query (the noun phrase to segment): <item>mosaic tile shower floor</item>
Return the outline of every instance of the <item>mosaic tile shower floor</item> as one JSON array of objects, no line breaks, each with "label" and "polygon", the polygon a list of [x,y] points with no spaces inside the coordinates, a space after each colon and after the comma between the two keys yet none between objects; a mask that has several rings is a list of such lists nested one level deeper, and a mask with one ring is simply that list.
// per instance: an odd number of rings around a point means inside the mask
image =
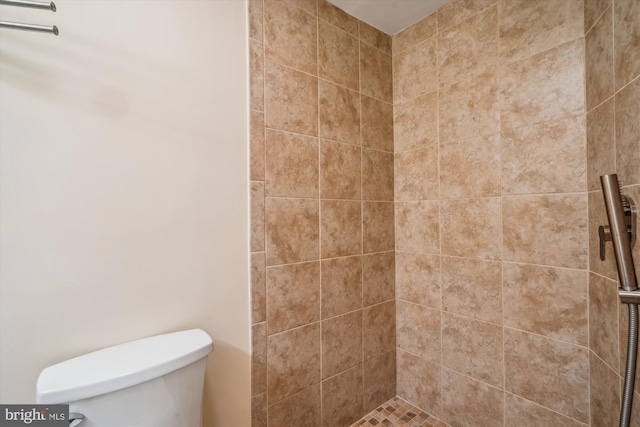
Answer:
[{"label": "mosaic tile shower floor", "polygon": [[385,427],[449,427],[434,417],[398,397],[394,397],[381,405],[350,426],[351,427],[368,427],[372,426]]}]

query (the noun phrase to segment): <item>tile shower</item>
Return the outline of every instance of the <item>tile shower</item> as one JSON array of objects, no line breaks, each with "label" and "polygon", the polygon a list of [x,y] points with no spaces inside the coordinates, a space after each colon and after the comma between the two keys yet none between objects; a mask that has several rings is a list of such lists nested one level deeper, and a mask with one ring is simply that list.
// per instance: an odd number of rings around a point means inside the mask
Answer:
[{"label": "tile shower", "polygon": [[[398,34],[389,37],[322,0],[249,0],[252,230],[251,237],[253,350],[252,391],[253,426],[347,426],[396,395],[451,426],[611,426],[617,423],[626,330],[626,307],[618,305],[612,252],[604,263],[597,258],[597,226],[606,222],[598,184],[599,174],[618,172],[629,194],[640,200],[640,3],[634,0],[455,0]],[[636,393],[635,420],[640,420],[640,395]]]}]

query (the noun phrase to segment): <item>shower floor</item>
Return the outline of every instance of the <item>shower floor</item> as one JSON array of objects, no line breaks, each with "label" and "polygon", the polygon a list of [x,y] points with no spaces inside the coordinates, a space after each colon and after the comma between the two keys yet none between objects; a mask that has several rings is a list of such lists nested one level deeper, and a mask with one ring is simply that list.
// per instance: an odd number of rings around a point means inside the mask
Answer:
[{"label": "shower floor", "polygon": [[351,427],[367,427],[371,426],[386,427],[448,427],[446,424],[418,408],[398,397],[394,397],[381,405],[350,426]]}]

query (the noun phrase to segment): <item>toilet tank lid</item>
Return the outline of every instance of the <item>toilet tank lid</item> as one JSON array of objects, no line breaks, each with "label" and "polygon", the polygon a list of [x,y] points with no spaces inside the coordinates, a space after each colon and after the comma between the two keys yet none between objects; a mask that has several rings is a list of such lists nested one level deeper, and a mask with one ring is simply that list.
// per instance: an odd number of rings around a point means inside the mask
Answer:
[{"label": "toilet tank lid", "polygon": [[136,385],[162,376],[186,366],[208,355],[213,349],[213,344],[209,335],[201,329],[194,329],[150,337],[106,348],[71,359],[46,368],[42,371],[38,379],[36,389],[36,402],[42,404],[67,403],[100,395]]}]

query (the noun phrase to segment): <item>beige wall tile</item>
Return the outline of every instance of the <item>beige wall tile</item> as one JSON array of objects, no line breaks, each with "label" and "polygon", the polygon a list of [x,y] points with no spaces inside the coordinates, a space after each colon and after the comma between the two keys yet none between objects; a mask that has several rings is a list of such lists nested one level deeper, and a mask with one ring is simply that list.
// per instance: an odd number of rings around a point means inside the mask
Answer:
[{"label": "beige wall tile", "polygon": [[385,151],[393,151],[394,143],[394,129],[393,106],[388,103],[362,95],[361,98],[361,145],[367,147]]},{"label": "beige wall tile", "polygon": [[323,138],[354,144],[359,144],[360,140],[360,97],[359,93],[331,83],[320,80],[319,85],[319,134]]},{"label": "beige wall tile", "polygon": [[440,231],[442,238],[441,249],[443,255],[461,256],[486,259],[499,259],[502,253],[501,232],[501,207],[499,198],[483,198],[476,199],[445,200],[441,202],[440,223]]},{"label": "beige wall tile", "polygon": [[318,0],[317,4],[318,12],[318,18],[327,22],[337,27],[355,37],[358,37],[358,19],[352,16],[325,0]]},{"label": "beige wall tile", "polygon": [[439,310],[441,306],[440,263],[440,257],[436,255],[397,251],[396,256],[396,298],[400,300],[431,307]]},{"label": "beige wall tile", "polygon": [[318,132],[318,83],[317,78],[270,61],[266,61],[265,68],[265,125],[270,128],[315,136]]},{"label": "beige wall tile", "polygon": [[259,41],[263,41],[263,0],[248,0],[248,18],[249,16],[248,27],[249,37]]},{"label": "beige wall tile", "polygon": [[441,198],[485,197],[501,195],[501,169],[500,142],[499,135],[493,135],[469,139],[460,143],[444,144],[439,146],[440,184]]},{"label": "beige wall tile", "polygon": [[410,99],[430,93],[437,89],[437,52],[436,48],[437,44],[435,36],[393,57],[393,85],[394,103],[398,103]]},{"label": "beige wall tile", "polygon": [[505,361],[505,384],[506,390],[585,423],[589,421],[588,374],[588,349],[539,336],[506,328],[504,341]]},{"label": "beige wall tile", "polygon": [[608,225],[608,221],[601,191],[588,193],[589,215],[589,223],[588,227],[589,239],[589,269],[612,280],[617,280],[617,269],[612,243],[605,244],[605,259],[603,262],[599,256],[599,250],[600,246],[598,227]]},{"label": "beige wall tile", "polygon": [[383,52],[388,55],[391,55],[391,50],[392,46],[391,44],[392,40],[391,36],[390,36],[368,24],[362,21],[359,21],[359,34],[360,40],[370,45],[375,47]]},{"label": "beige wall tile", "polygon": [[504,399],[503,391],[490,386],[482,382],[466,377],[448,369],[443,369],[442,388],[442,418],[452,425],[458,425],[467,427],[503,427]]},{"label": "beige wall tile", "polygon": [[595,107],[608,98],[614,93],[614,83],[613,56],[614,52],[613,43],[613,8],[608,8],[602,17],[597,21],[595,26],[585,37],[585,58],[587,112],[590,111]]},{"label": "beige wall tile", "polygon": [[395,205],[396,210],[395,214],[396,228],[396,249],[399,250],[428,253],[436,254],[440,254],[439,213],[439,201],[413,201],[411,202],[396,202]]},{"label": "beige wall tile", "polygon": [[266,393],[261,394],[251,398],[251,427],[267,427],[268,423],[267,418],[267,400]]},{"label": "beige wall tile", "polygon": [[250,109],[260,111],[264,111],[264,52],[263,43],[251,39],[249,42],[250,86]]},{"label": "beige wall tile", "polygon": [[356,255],[362,253],[362,237],[361,220],[362,216],[361,207],[361,202],[357,201],[321,200],[321,258],[330,258],[340,256]]},{"label": "beige wall tile", "polygon": [[262,322],[266,320],[266,271],[265,252],[259,252],[250,254],[251,260],[251,291],[252,323]]},{"label": "beige wall tile", "polygon": [[[503,331],[501,326],[451,314],[444,312],[442,316],[442,361],[443,365],[465,375],[469,376],[501,389],[503,385],[503,366],[502,353]],[[446,380],[442,387],[447,390]],[[470,402],[466,402],[470,407],[475,406]],[[448,422],[456,418],[446,418]],[[445,414],[447,407],[445,403]]]},{"label": "beige wall tile", "polygon": [[617,372],[619,372],[619,364],[620,358],[618,352],[618,321],[619,317],[618,312],[618,283],[613,281],[608,280],[598,275],[591,273],[589,276],[589,335],[590,349],[601,359],[605,362]]},{"label": "beige wall tile", "polygon": [[498,132],[500,127],[500,115],[498,99],[498,81],[495,73],[487,73],[440,90],[439,95],[439,143],[453,142],[462,139],[494,134]]},{"label": "beige wall tile", "polygon": [[268,387],[268,394],[269,402],[275,403],[320,381],[320,322],[294,329],[278,334],[269,336],[267,340]]},{"label": "beige wall tile", "polygon": [[[631,186],[624,187],[623,192],[628,196],[634,200],[636,205],[640,204],[640,185],[635,185]],[[640,260],[640,244],[635,244],[632,250],[632,255],[634,260],[639,260]],[[640,269],[637,261],[636,262],[636,268],[637,276],[640,276]]]},{"label": "beige wall tile", "polygon": [[592,26],[596,21],[608,7],[612,5],[612,0],[584,0],[584,25],[585,33],[589,31]]},{"label": "beige wall tile", "polygon": [[396,351],[391,351],[380,356],[370,359],[364,363],[363,370],[363,409],[365,413],[373,410],[382,403],[396,396]]},{"label": "beige wall tile", "polygon": [[635,81],[617,93],[615,99],[616,161],[618,177],[625,185],[640,184],[640,142],[640,110],[640,79],[636,79]]},{"label": "beige wall tile", "polygon": [[395,156],[394,178],[395,184],[394,186],[395,200],[414,200],[437,199],[439,195],[438,162],[438,146],[431,146],[426,148],[397,154]]},{"label": "beige wall tile", "polygon": [[265,209],[264,182],[250,182],[251,192],[250,208],[251,212],[250,251],[254,252],[259,251],[264,251],[265,247]]},{"label": "beige wall tile", "polygon": [[362,94],[371,97],[387,102],[391,103],[393,99],[392,76],[392,63],[390,55],[386,54],[379,50],[362,42],[360,44],[360,90]]},{"label": "beige wall tile", "polygon": [[590,353],[590,385],[591,389],[590,398],[591,420],[591,426],[596,427],[605,427],[618,425],[620,414],[621,394],[619,378],[616,372],[610,369],[605,363],[592,353]]},{"label": "beige wall tile", "polygon": [[[584,112],[584,42],[580,39],[558,46],[558,47],[504,66],[501,76],[500,87],[501,122],[503,130],[532,124],[562,117],[562,116],[580,114]],[[576,3],[572,0],[561,4]]]},{"label": "beige wall tile", "polygon": [[393,54],[394,56],[422,42],[431,37],[435,36],[437,32],[437,13],[435,12],[430,15],[413,24],[409,27],[401,31],[393,36]]},{"label": "beige wall tile", "polygon": [[347,314],[335,317],[322,321],[322,376],[324,380],[357,365],[361,368],[361,364],[363,359],[362,320],[363,319],[362,312],[359,310]]},{"label": "beige wall tile", "polygon": [[264,117],[264,112],[256,111],[250,110],[250,160],[249,164],[250,174],[250,180],[261,181],[265,179],[265,140]]},{"label": "beige wall tile", "polygon": [[438,17],[438,30],[443,31],[452,26],[458,24],[467,19],[481,12],[496,3],[496,0],[453,0],[443,6],[437,11]]},{"label": "beige wall tile", "polygon": [[614,139],[615,135],[614,116],[614,100],[610,99],[587,114],[587,171],[588,191],[596,190],[601,191],[601,186],[599,176],[615,172],[615,144]]},{"label": "beige wall tile", "polygon": [[584,36],[583,0],[571,0],[559,2],[555,0],[539,0],[534,2],[527,0],[501,0],[500,39],[500,52],[502,60],[506,62],[513,62],[553,48],[561,44]]},{"label": "beige wall tile", "polygon": [[438,102],[437,92],[433,92],[428,94],[394,105],[394,126],[393,124],[395,152],[397,153],[421,148],[425,148],[431,145],[437,144]]},{"label": "beige wall tile", "polygon": [[318,140],[315,138],[267,129],[266,134],[266,197],[318,197],[319,192],[318,173]]},{"label": "beige wall tile", "polygon": [[508,214],[503,215],[503,256],[505,260],[574,268],[585,268],[587,264],[587,244],[588,240],[587,219],[587,199],[586,194],[568,194],[562,195],[524,196],[503,197],[503,212]]},{"label": "beige wall tile", "polygon": [[584,115],[571,117],[503,131],[501,135],[502,181],[502,192],[508,194],[523,194],[586,191],[587,165],[585,142],[586,134],[586,121]]},{"label": "beige wall tile", "polygon": [[280,0],[264,0],[264,9],[265,56],[266,58],[311,74],[317,75],[317,19],[313,16],[287,2]]},{"label": "beige wall tile", "polygon": [[360,199],[361,191],[361,150],[359,147],[326,140],[320,141],[320,194],[321,198],[332,199]]},{"label": "beige wall tile", "polygon": [[441,413],[441,365],[426,361],[417,356],[399,349],[397,351],[397,391],[399,396],[413,404],[418,406],[433,416],[440,417]]},{"label": "beige wall tile", "polygon": [[316,0],[283,0],[301,9],[314,16],[318,15],[317,14],[317,7]]},{"label": "beige wall tile", "polygon": [[357,366],[326,380],[322,384],[322,423],[323,427],[347,426],[356,421],[363,415],[363,375],[362,364]]},{"label": "beige wall tile", "polygon": [[[620,303],[618,311],[619,319],[618,318],[619,332],[619,338],[618,336],[620,361],[619,366],[619,374],[622,378],[621,383],[621,387],[623,387],[623,380],[625,376],[627,359],[628,337],[629,315],[628,305]],[[636,370],[635,383],[635,390],[636,394],[640,393],[640,370]]]},{"label": "beige wall tile", "polygon": [[497,30],[498,20],[497,6],[494,6],[467,20],[438,34],[438,82],[440,87],[445,87],[457,82],[467,80],[472,77],[487,72],[495,71],[497,64],[498,42],[498,34]]},{"label": "beige wall tile", "polygon": [[363,305],[365,307],[391,300],[395,298],[395,261],[394,252],[383,252],[374,254],[364,255],[362,259],[362,269],[363,273],[362,278],[363,283],[362,292]]},{"label": "beige wall tile", "polygon": [[443,310],[497,324],[502,324],[502,263],[498,261],[493,261],[448,257],[442,257],[442,292]]},{"label": "beige wall tile", "polygon": [[389,352],[395,348],[396,342],[396,311],[394,301],[390,301],[381,304],[369,307],[363,309],[363,340],[364,360],[367,361],[373,358]]},{"label": "beige wall tile", "polygon": [[[318,64],[320,77],[354,90],[359,90],[359,43],[357,38],[350,35],[333,26],[319,21],[319,31]],[[319,9],[324,11],[324,6]],[[323,3],[329,4],[322,0]]]},{"label": "beige wall tile", "polygon": [[267,340],[266,323],[262,322],[252,326],[252,341],[251,372],[251,395],[254,396],[266,392],[267,388],[267,369],[266,365],[267,361],[267,355],[266,344]]},{"label": "beige wall tile", "polygon": [[299,392],[273,405],[269,405],[269,427],[289,427],[293,425],[303,427],[321,427],[321,407],[320,384],[318,383]]},{"label": "beige wall tile", "polygon": [[364,200],[389,201],[394,201],[394,158],[393,154],[376,150],[362,148],[362,196]]},{"label": "beige wall tile", "polygon": [[531,427],[548,426],[579,427],[585,427],[585,424],[579,422],[530,401],[521,398],[509,393],[505,393],[505,426]]},{"label": "beige wall tile", "polygon": [[321,310],[322,318],[324,319],[358,309],[362,308],[362,261],[360,255],[355,257],[337,258],[321,261]]},{"label": "beige wall tile", "polygon": [[640,16],[640,4],[634,0],[615,0],[614,5],[614,32],[615,58],[614,56],[616,90],[621,88],[640,74],[640,44],[640,21],[637,16]]},{"label": "beige wall tile", "polygon": [[395,235],[394,228],[394,202],[363,202],[363,252],[368,253],[394,250]]},{"label": "beige wall tile", "polygon": [[267,288],[267,322],[269,335],[320,320],[320,266],[318,261],[268,267],[266,280]]},{"label": "beige wall tile", "polygon": [[266,239],[267,265],[272,265],[319,259],[319,204],[317,200],[303,199],[279,199],[267,198],[266,203]]},{"label": "beige wall tile", "polygon": [[435,363],[440,363],[441,355],[441,312],[438,310],[399,300],[396,302],[397,308],[397,346],[402,349],[418,356],[425,360]]},{"label": "beige wall tile", "polygon": [[588,346],[588,288],[587,275],[586,271],[563,269],[523,264],[504,263],[503,270],[504,321],[506,326],[585,346]]}]

